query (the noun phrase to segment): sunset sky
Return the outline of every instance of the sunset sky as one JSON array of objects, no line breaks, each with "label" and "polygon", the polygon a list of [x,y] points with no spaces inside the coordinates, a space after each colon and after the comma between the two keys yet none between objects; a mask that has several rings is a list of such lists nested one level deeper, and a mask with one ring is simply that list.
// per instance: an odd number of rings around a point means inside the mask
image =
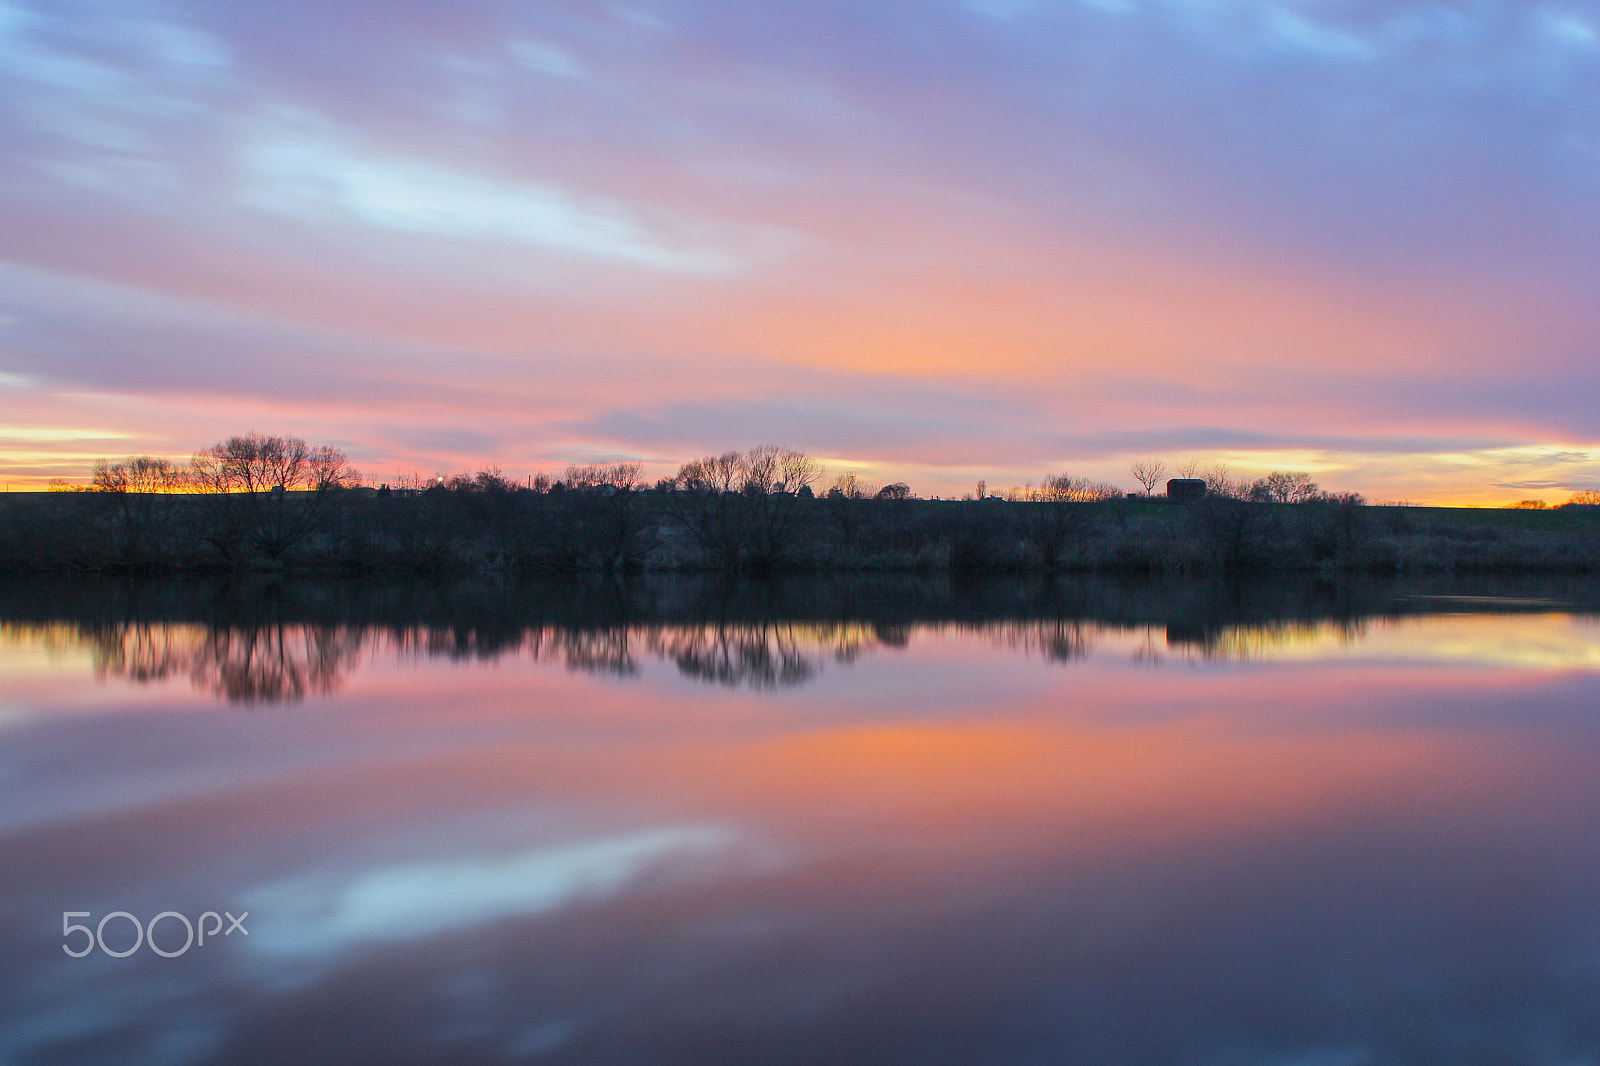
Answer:
[{"label": "sunset sky", "polygon": [[613,459],[641,459],[653,478],[698,455],[770,442],[808,450],[830,467],[932,494],[1036,482],[1049,470],[1118,481],[1140,455],[1224,462],[1240,475],[1292,468],[1371,498],[1495,504],[1600,485],[1600,4],[1589,0],[928,0],[924,3],[655,0],[621,3],[0,0],[0,473],[13,489],[86,478],[95,458],[144,453],[178,456],[247,429],[338,445],[371,480],[500,466],[509,476]]}]

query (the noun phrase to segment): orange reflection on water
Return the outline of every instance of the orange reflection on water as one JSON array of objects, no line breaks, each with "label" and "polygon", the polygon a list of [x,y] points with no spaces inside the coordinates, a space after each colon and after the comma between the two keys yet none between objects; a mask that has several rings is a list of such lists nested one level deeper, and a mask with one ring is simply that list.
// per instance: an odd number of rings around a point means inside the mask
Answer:
[{"label": "orange reflection on water", "polygon": [[[493,633],[335,629],[325,642],[294,626],[265,643],[321,662],[319,648],[347,648],[337,688],[246,714],[211,697],[169,715],[35,716],[8,727],[27,777],[3,810],[11,891],[49,917],[63,906],[250,910],[255,932],[227,957],[229,983],[254,1010],[296,1012],[272,997],[290,976],[318,1000],[391,1015],[395,974],[415,972],[422,1004],[458,966],[502,966],[511,1014],[573,1020],[574,1040],[667,1016],[725,1017],[732,1002],[752,1002],[743,1018],[792,1018],[770,1046],[860,1012],[871,1032],[894,996],[930,1011],[899,1032],[939,1025],[951,1010],[990,1010],[1009,1025],[1016,1004],[1038,1001],[1051,1025],[1064,987],[1122,1005],[1112,1043],[1163,1020],[1150,991],[1167,982],[1204,1008],[1165,1017],[1173,1032],[1251,1002],[1271,1014],[1414,1010],[1481,943],[1491,977],[1511,947],[1545,959],[1546,943],[1527,934],[1546,913],[1574,914],[1559,939],[1593,919],[1590,869],[1600,737],[1585,715],[1600,678],[1582,663],[1594,627],[1551,614],[1503,620],[1467,617],[1282,627],[1263,640],[1213,639],[1201,626],[1155,668],[1139,654],[1159,628],[1049,622],[888,628],[807,626],[551,627]],[[189,695],[194,661],[230,661],[244,630],[192,628],[166,635],[97,633],[107,683],[74,658],[62,687],[117,685],[111,663],[185,662],[166,691]],[[1468,645],[1505,653],[1470,670],[1456,656]],[[1351,1006],[1339,983],[1350,973],[1376,990]],[[65,977],[90,1001],[99,972],[79,967]],[[1396,967],[1421,993],[1391,1008]],[[578,1047],[571,1061],[643,1061],[649,1054],[587,1055]],[[61,965],[58,943],[47,942],[37,970]]]}]

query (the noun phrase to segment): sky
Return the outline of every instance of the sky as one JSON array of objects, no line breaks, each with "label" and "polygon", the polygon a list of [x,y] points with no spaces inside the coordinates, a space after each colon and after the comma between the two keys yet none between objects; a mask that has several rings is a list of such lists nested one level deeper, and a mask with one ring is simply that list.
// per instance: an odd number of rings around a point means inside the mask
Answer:
[{"label": "sky", "polygon": [[1059,471],[1135,487],[1127,466],[1141,456],[1224,464],[1239,476],[1289,468],[1374,500],[1495,504],[1600,486],[1600,2],[1571,0],[815,0],[642,0],[638,2],[0,0],[0,476],[12,490],[86,479],[97,457],[184,455],[252,429],[338,446],[373,482],[499,466],[509,477],[591,462],[639,459],[654,478],[697,456],[770,443],[806,450],[830,469],[935,495],[1027,483]]}]

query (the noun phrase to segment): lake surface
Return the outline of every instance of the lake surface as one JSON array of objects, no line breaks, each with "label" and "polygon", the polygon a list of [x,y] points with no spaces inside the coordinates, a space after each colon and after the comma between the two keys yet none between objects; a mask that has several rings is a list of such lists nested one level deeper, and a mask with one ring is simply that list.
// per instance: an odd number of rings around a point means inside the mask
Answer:
[{"label": "lake surface", "polygon": [[0,1063],[1020,1063],[1165,1064],[1594,1063],[1600,1055],[1600,588],[1581,582],[1154,584],[1025,581],[845,580],[732,585],[690,581],[489,586],[320,582],[0,584]]}]

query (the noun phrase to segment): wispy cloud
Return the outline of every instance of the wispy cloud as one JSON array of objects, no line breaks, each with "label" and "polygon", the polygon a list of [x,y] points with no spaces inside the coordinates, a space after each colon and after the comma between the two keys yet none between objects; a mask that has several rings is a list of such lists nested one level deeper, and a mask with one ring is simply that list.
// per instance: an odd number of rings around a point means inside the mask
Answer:
[{"label": "wispy cloud", "polygon": [[[1019,476],[1064,465],[1110,477],[1131,450],[1286,458],[1348,470],[1354,488],[1406,497],[1405,478],[1452,496],[1565,476],[1520,470],[1503,447],[1590,448],[1600,179],[1600,23],[1588,5],[1268,0],[959,0],[931,5],[635,4],[622,8],[462,2],[443,9],[134,1],[111,5],[0,0],[0,306],[0,387],[56,426],[115,429],[131,451],[184,451],[246,426],[338,438],[362,464],[542,466],[600,453],[668,460],[773,438],[856,463]],[[69,474],[67,450],[41,441],[31,471]]]},{"label": "wispy cloud", "polygon": [[739,260],[729,251],[669,238],[642,223],[625,205],[597,197],[581,197],[555,186],[503,180],[444,167],[423,159],[380,155],[357,150],[332,138],[284,138],[250,144],[241,154],[241,201],[251,207],[312,222],[352,222],[413,235],[523,244],[538,249],[593,257],[651,269],[699,274],[721,274],[738,268]]},{"label": "wispy cloud", "polygon": [[0,443],[93,440],[106,440],[129,439],[133,434],[123,431],[50,425],[0,424]]}]

